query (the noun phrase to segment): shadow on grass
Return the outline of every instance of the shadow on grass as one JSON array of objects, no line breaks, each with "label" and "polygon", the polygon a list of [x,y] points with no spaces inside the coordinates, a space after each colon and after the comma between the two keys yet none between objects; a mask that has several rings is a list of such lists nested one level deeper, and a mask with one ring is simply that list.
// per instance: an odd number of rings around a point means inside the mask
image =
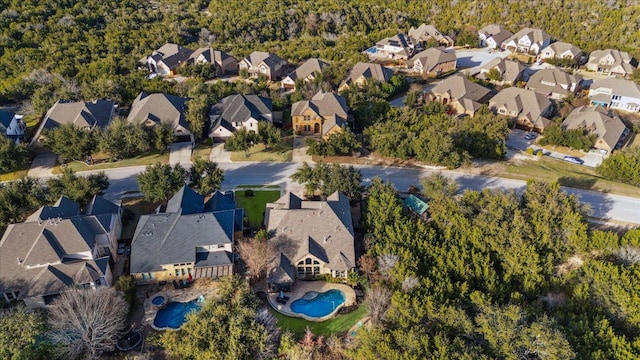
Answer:
[{"label": "shadow on grass", "polygon": [[594,178],[577,177],[569,176],[563,176],[558,178],[558,183],[562,186],[576,188],[578,189],[595,190],[606,193],[607,191],[595,188],[598,179]]}]

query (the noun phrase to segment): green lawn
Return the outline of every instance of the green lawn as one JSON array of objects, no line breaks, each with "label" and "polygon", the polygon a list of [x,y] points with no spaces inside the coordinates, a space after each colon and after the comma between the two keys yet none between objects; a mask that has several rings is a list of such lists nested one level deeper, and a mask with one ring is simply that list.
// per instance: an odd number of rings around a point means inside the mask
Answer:
[{"label": "green lawn", "polygon": [[276,190],[254,191],[254,196],[249,198],[245,197],[245,190],[237,190],[235,193],[235,197],[238,207],[243,208],[245,212],[245,216],[248,218],[249,226],[253,228],[258,228],[262,226],[264,211],[265,213],[266,204],[274,201],[280,198],[280,191]]},{"label": "green lawn", "polygon": [[23,178],[27,176],[31,164],[30,162],[28,163],[22,164],[19,168],[11,172],[4,173],[0,173],[0,181],[9,181],[18,180]]},{"label": "green lawn", "polygon": [[278,185],[254,185],[248,184],[250,185],[239,185],[235,188],[242,189],[254,189],[258,188],[271,189],[278,189],[281,187]]},{"label": "green lawn", "polygon": [[312,322],[299,318],[290,317],[283,315],[272,309],[271,310],[274,315],[278,320],[278,326],[283,330],[289,330],[298,338],[302,338],[305,332],[307,325],[315,336],[328,336],[343,333],[347,331],[366,315],[366,306],[361,305],[354,311],[350,313],[336,316],[337,317],[321,322]]},{"label": "green lawn", "polygon": [[230,157],[232,161],[265,161],[284,162],[291,161],[293,150],[293,136],[283,137],[283,140],[281,144],[267,150],[264,144],[257,144],[250,148],[246,153],[242,151],[232,152]]},{"label": "green lawn", "polygon": [[[151,165],[159,162],[162,163],[168,163],[169,159],[169,152],[162,153],[156,152],[149,152],[149,153],[135,157],[115,162],[107,162],[97,163],[93,165],[87,165],[86,163],[79,161],[74,161],[67,164],[67,166],[76,172],[82,171],[99,170],[133,166],[142,166]],[[63,171],[59,165],[53,168],[53,174],[59,174]],[[98,161],[103,157],[99,154],[93,156],[94,161]]]},{"label": "green lawn", "polygon": [[527,161],[511,162],[506,165],[505,170],[496,176],[521,180],[534,179],[539,179],[547,181],[552,181],[557,180],[561,185],[569,187],[591,190],[634,197],[640,197],[640,188],[625,184],[604,179],[596,174],[595,170],[587,167],[571,164],[565,161],[544,157],[537,160]]},{"label": "green lawn", "polygon": [[212,150],[212,146],[211,146],[210,142],[206,141],[202,143],[200,143],[193,149],[191,159],[193,161],[198,158],[204,159],[204,160],[208,161]]}]

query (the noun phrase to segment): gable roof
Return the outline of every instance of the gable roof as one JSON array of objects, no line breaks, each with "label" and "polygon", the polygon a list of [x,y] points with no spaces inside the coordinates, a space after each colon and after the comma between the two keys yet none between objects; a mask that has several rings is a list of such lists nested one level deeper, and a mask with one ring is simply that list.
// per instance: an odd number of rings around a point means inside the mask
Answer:
[{"label": "gable roof", "polygon": [[[603,50],[596,50],[591,53],[589,57],[588,65],[592,65],[596,66],[601,69],[612,69],[618,67],[622,69],[625,74],[630,74],[635,70],[635,66],[631,65],[632,58],[629,53],[625,52],[615,49],[607,49]],[[605,57],[610,57],[614,60],[612,64],[600,64],[599,61]]]},{"label": "gable roof", "polygon": [[210,117],[215,120],[210,129],[210,136],[213,136],[218,126],[222,126],[232,132],[235,131],[233,123],[243,123],[251,119],[255,119],[259,121],[272,121],[272,101],[268,98],[256,95],[249,95],[238,94],[228,96],[223,99],[217,104],[213,106],[210,111]]},{"label": "gable roof", "polygon": [[327,201],[302,201],[297,196],[287,193],[274,203],[267,204],[267,211],[265,216],[267,220],[267,229],[275,232],[276,241],[284,239],[290,244],[282,252],[292,264],[309,254],[325,262],[332,270],[348,270],[356,265],[354,242],[354,233],[349,202],[348,198],[344,194],[337,192],[327,197]]},{"label": "gable roof", "polygon": [[434,94],[449,94],[452,98],[461,102],[464,98],[476,102],[480,101],[490,93],[490,90],[467,79],[465,76],[459,74],[446,78],[429,91]]},{"label": "gable roof", "polygon": [[291,284],[295,282],[296,270],[284,253],[279,253],[274,260],[268,273],[267,279],[267,283],[286,284]]},{"label": "gable roof", "polygon": [[456,56],[454,52],[447,52],[440,48],[429,48],[415,55],[412,60],[410,64],[413,66],[416,62],[420,62],[424,70],[428,72],[432,72],[435,67],[440,64],[450,62],[456,62],[457,60]]},{"label": "gable roof", "polygon": [[359,62],[353,68],[350,72],[348,78],[342,82],[348,85],[362,77],[366,78],[368,80],[373,80],[381,82],[388,82],[393,75],[393,70],[390,69],[378,64]]},{"label": "gable roof", "polygon": [[13,112],[4,111],[0,111],[0,133],[5,134],[6,134],[7,129],[10,125],[16,114]]},{"label": "gable roof", "polygon": [[423,200],[412,194],[409,194],[403,203],[405,207],[406,206],[414,212],[421,216],[428,210],[429,206],[427,202]]},{"label": "gable roof", "polygon": [[153,51],[152,54],[140,60],[142,63],[146,63],[148,58],[152,58],[156,61],[162,61],[168,68],[173,69],[182,62],[187,60],[191,55],[193,51],[176,44],[172,43],[167,43],[158,49]]},{"label": "gable roof", "polygon": [[166,212],[169,213],[177,213],[185,215],[189,214],[202,213],[204,209],[204,197],[187,186],[185,184],[181,189],[176,192],[167,203]]},{"label": "gable roof", "polygon": [[303,114],[305,110],[311,108],[313,111],[322,116],[327,116],[336,115],[343,118],[347,117],[348,110],[345,98],[332,92],[319,91],[319,92],[315,94],[311,100],[295,102],[292,106],[291,115],[295,116]]},{"label": "gable roof", "polygon": [[62,218],[68,218],[79,215],[80,211],[80,205],[76,202],[72,200],[65,196],[61,196],[55,204],[51,206],[43,206],[37,210],[26,219],[25,222],[44,221],[49,219]]},{"label": "gable roof", "polygon": [[582,53],[582,50],[570,43],[562,42],[555,42],[547,46],[557,55],[562,54],[566,52],[569,52],[573,57],[577,56]]},{"label": "gable roof", "polygon": [[110,100],[97,100],[86,102],[82,101],[74,102],[66,102],[59,100],[48,110],[31,142],[33,144],[40,137],[42,130],[52,130],[64,124],[72,124],[79,128],[87,128],[92,129],[96,127],[101,128],[105,128],[110,122],[114,114],[114,102]]},{"label": "gable roof", "polygon": [[600,106],[594,105],[589,106],[581,106],[573,110],[561,124],[567,129],[582,129],[586,130],[591,134],[596,134],[598,138],[605,142],[610,149],[614,149],[624,132],[626,127],[622,121],[616,116],[611,117],[606,109]]},{"label": "gable roof", "polygon": [[273,69],[283,66],[287,62],[274,53],[270,53],[257,51],[253,51],[249,56],[243,59],[252,67],[257,67],[259,64],[264,62],[267,66]]},{"label": "gable roof", "polygon": [[519,40],[524,37],[528,37],[531,41],[531,45],[536,44],[540,45],[545,42],[550,40],[551,36],[542,29],[534,28],[530,28],[526,27],[519,31],[504,41],[508,42],[512,40],[518,43]]},{"label": "gable roof", "polygon": [[489,100],[490,107],[499,108],[503,107],[511,111],[516,111],[518,118],[525,118],[534,123],[539,123],[545,126],[551,121],[542,118],[541,114],[550,106],[552,105],[551,101],[544,96],[531,90],[514,87],[510,87],[502,90]]},{"label": "gable roof", "polygon": [[391,37],[384,38],[376,43],[376,46],[380,48],[387,47],[391,47],[400,49],[394,53],[403,55],[406,57],[410,57],[414,47],[413,40],[408,36],[403,33],[399,33]]},{"label": "gable roof", "polygon": [[527,88],[533,90],[538,93],[548,96],[555,93],[564,96],[568,95],[571,91],[568,89],[574,86],[577,87],[582,82],[582,78],[580,75],[570,74],[557,68],[545,68],[534,73],[529,79],[527,83]]},{"label": "gable roof", "polygon": [[516,82],[516,80],[520,78],[521,75],[524,70],[524,66],[518,61],[509,60],[502,58],[495,58],[490,61],[481,67],[480,73],[475,76],[480,79],[487,79],[488,73],[491,69],[495,68],[499,71],[502,76],[502,81],[512,83]]},{"label": "gable roof", "polygon": [[294,82],[298,79],[303,79],[315,73],[319,73],[323,71],[329,64],[319,59],[315,58],[311,58],[307,60],[294,71],[290,73],[287,77]]},{"label": "gable roof", "polygon": [[486,39],[493,38],[495,42],[499,45],[501,43],[505,40],[513,36],[513,33],[505,29],[502,25],[495,24],[487,25],[478,31],[479,34],[483,34]]},{"label": "gable roof", "polygon": [[591,83],[589,96],[592,97],[592,92],[600,88],[611,89],[611,95],[621,95],[633,98],[640,99],[640,86],[634,82],[630,80],[621,79],[615,78],[606,78],[604,79],[595,80],[592,84]]},{"label": "gable roof", "polygon": [[174,130],[180,127],[184,129],[188,132],[190,128],[188,123],[185,118],[187,98],[161,93],[157,93],[149,94],[145,92],[141,92],[136,98],[131,106],[131,110],[127,118],[127,121],[138,124],[145,124],[149,121],[157,124],[159,123],[171,125]]},{"label": "gable roof", "polygon": [[446,42],[451,45],[453,45],[453,40],[448,36],[444,35],[440,32],[432,25],[428,25],[423,23],[417,28],[411,27],[408,33],[410,37],[420,42],[425,42],[432,38],[439,42]]},{"label": "gable roof", "polygon": [[221,67],[224,62],[229,60],[236,61],[236,59],[227,53],[225,52],[208,47],[199,48],[193,52],[190,56],[188,60],[191,62],[195,62],[201,55],[207,62],[212,64],[216,64]]}]

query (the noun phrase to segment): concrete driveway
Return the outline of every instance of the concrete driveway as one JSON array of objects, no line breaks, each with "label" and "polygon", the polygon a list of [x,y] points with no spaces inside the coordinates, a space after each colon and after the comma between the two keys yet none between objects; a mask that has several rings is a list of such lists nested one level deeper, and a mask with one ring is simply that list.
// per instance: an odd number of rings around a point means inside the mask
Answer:
[{"label": "concrete driveway", "polygon": [[191,159],[192,147],[191,142],[186,142],[182,143],[175,143],[171,145],[170,152],[169,163],[172,167],[177,164],[186,165],[192,165]]},{"label": "concrete driveway", "polygon": [[294,139],[293,145],[292,162],[297,163],[306,162],[312,164],[314,163],[311,156],[306,154],[307,148],[304,144],[305,137],[295,136]]},{"label": "concrete driveway", "polygon": [[36,178],[48,177],[52,176],[52,170],[56,163],[57,155],[53,153],[43,153],[37,155],[34,159],[30,168],[28,172],[28,176]]},{"label": "concrete driveway", "polygon": [[231,153],[231,152],[225,150],[224,147],[224,143],[215,143],[210,154],[210,161],[218,163],[230,163],[231,161],[230,157]]},{"label": "concrete driveway", "polygon": [[488,48],[481,48],[479,49],[473,49],[475,50],[467,49],[456,52],[457,61],[456,65],[458,69],[478,68],[482,66],[492,60],[496,58],[506,58],[512,52],[508,51],[493,51]]}]

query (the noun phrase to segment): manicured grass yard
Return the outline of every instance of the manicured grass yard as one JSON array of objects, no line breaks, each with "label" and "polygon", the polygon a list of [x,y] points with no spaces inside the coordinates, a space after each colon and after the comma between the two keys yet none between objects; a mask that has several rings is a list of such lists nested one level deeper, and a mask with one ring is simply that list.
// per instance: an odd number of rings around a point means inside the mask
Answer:
[{"label": "manicured grass yard", "polygon": [[266,204],[274,201],[280,198],[280,191],[276,190],[254,191],[254,197],[245,197],[245,190],[237,190],[235,193],[235,197],[238,207],[243,208],[245,212],[245,215],[248,219],[250,228],[258,228],[262,226],[263,216],[265,210]]},{"label": "manicured grass yard", "polygon": [[31,163],[29,162],[24,164],[23,164],[17,169],[11,172],[5,173],[0,173],[0,181],[9,181],[18,180],[23,178],[27,176]]},{"label": "manicured grass yard", "polygon": [[126,224],[123,223],[123,228],[121,238],[124,239],[129,239],[133,238],[138,221],[141,215],[151,214],[161,203],[151,203],[147,201],[142,197],[135,197],[133,198],[125,198],[122,202],[122,206],[124,211],[128,210],[133,213],[133,218],[126,222]]},{"label": "manicured grass yard", "polygon": [[208,161],[212,150],[212,147],[209,141],[206,142],[200,143],[193,149],[191,159],[193,161],[195,161],[195,159],[200,158]]},{"label": "manicured grass yard", "polygon": [[[103,154],[97,154],[93,155],[94,162],[98,162],[93,165],[87,165],[86,163],[79,161],[74,161],[67,164],[67,166],[76,172],[82,171],[99,170],[133,166],[142,166],[151,165],[159,162],[162,163],[168,163],[169,159],[169,152],[161,153],[153,151],[133,158],[125,159],[115,162],[105,162],[99,163],[99,161],[106,159],[108,157]],[[53,174],[60,174],[62,170],[61,166],[57,166],[52,170]]]},{"label": "manicured grass yard", "polygon": [[302,338],[305,332],[307,325],[315,336],[330,336],[330,335],[343,333],[347,331],[366,315],[366,306],[361,305],[354,311],[343,315],[339,315],[331,319],[321,322],[312,322],[299,318],[290,317],[283,315],[272,309],[271,310],[274,315],[278,320],[278,326],[283,330],[289,330],[298,338]]},{"label": "manicured grass yard", "polygon": [[242,151],[232,152],[230,157],[232,161],[267,161],[284,162],[291,161],[293,150],[293,139],[292,135],[287,137],[284,137],[282,143],[279,145],[269,149],[265,149],[265,145],[260,143],[255,145],[249,149],[246,153]]}]

